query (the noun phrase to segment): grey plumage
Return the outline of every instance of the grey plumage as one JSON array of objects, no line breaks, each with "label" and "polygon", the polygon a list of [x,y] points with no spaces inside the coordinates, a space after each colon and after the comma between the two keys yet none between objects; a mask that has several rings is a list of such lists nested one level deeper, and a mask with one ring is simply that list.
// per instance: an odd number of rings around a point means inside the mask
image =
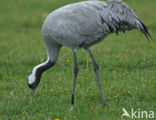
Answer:
[{"label": "grey plumage", "polygon": [[[143,33],[144,33],[148,40],[149,40],[150,35],[146,27],[137,16],[125,3],[121,2],[123,0],[110,0],[106,2],[102,1],[85,1],[67,5],[56,10],[49,14],[45,20],[42,27],[42,35],[44,39],[47,51],[48,57],[47,61],[35,67],[32,72],[28,77],[28,84],[30,88],[35,90],[39,83],[41,75],[46,69],[48,69],[56,63],[59,53],[61,46],[67,46],[72,49],[74,56],[74,78],[72,98],[72,104],[74,104],[74,93],[76,80],[78,72],[78,67],[76,55],[76,50],[83,48],[88,51],[92,59],[94,64],[94,68],[99,85],[100,92],[102,101],[105,106],[106,104],[103,96],[101,87],[99,74],[98,65],[92,53],[91,46],[102,41],[108,35],[115,32],[118,36],[118,32],[123,31],[135,29],[139,29]],[[38,72],[40,68],[44,71],[37,76]]]},{"label": "grey plumage", "polygon": [[73,49],[81,47],[87,47],[102,40],[109,34],[113,32],[123,31],[128,30],[135,29],[137,28],[143,32],[148,36],[148,33],[132,9],[130,9],[125,3],[110,1],[112,2],[92,1],[84,1],[86,2],[82,2],[65,6],[51,13],[44,22],[42,32],[43,32],[43,36],[46,36],[47,32],[47,28],[51,35],[51,38],[55,40],[56,42],[60,44],[65,45]]}]

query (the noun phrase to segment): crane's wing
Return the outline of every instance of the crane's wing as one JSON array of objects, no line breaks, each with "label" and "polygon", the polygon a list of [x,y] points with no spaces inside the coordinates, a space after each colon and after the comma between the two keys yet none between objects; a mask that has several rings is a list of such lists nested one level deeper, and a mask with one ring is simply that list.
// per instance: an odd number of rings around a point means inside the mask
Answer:
[{"label": "crane's wing", "polygon": [[151,40],[151,38],[146,26],[143,23],[137,16],[133,11],[133,10],[128,7],[125,3],[119,2],[107,2],[108,6],[104,7],[106,8],[104,9],[100,12],[101,21],[102,23],[103,24],[109,28],[108,30],[112,33],[112,32],[116,32],[118,35],[118,31],[122,31],[134,29],[138,29],[147,37],[148,41],[150,37]]}]

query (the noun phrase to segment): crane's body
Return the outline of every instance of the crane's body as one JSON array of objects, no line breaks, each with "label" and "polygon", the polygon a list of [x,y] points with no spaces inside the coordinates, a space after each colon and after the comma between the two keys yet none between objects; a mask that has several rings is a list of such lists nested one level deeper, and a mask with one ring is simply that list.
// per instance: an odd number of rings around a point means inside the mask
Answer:
[{"label": "crane's body", "polygon": [[28,84],[34,94],[34,91],[37,87],[40,81],[40,78],[43,72],[51,67],[56,63],[59,53],[61,47],[66,46],[72,49],[74,57],[74,80],[72,98],[72,105],[74,102],[74,94],[76,79],[78,72],[78,67],[77,63],[76,52],[79,48],[83,48],[87,50],[91,57],[94,64],[94,68],[99,85],[99,87],[103,104],[106,105],[102,92],[100,81],[98,66],[97,62],[96,62],[91,50],[91,46],[102,41],[108,35],[112,33],[118,33],[119,31],[123,31],[135,29],[139,29],[149,39],[150,36],[145,25],[141,22],[133,11],[133,10],[128,7],[125,3],[121,2],[121,0],[110,0],[106,2],[102,1],[85,1],[67,5],[54,11],[48,15],[43,24],[42,29],[42,35],[44,39],[47,51],[48,58],[46,62],[39,65],[34,68],[28,78],[29,79]]},{"label": "crane's body", "polygon": [[[50,39],[59,44],[67,46],[73,49],[84,47],[86,48],[96,43],[98,43],[102,40],[109,34],[113,32],[123,31],[128,30],[130,30],[137,27],[138,26],[142,24],[138,22],[138,18],[134,12],[124,3],[119,2],[115,2],[93,1],[84,1],[86,2],[81,2],[68,5],[65,6],[60,8],[49,14],[45,21],[43,25],[42,32],[43,36],[47,36],[47,34],[50,38]],[[112,19],[115,18],[114,20]],[[111,23],[106,23],[109,22]]]},{"label": "crane's body", "polygon": [[58,43],[62,45],[65,45],[73,49],[75,49],[85,46],[90,46],[90,44],[98,43],[99,41],[103,40],[103,39],[108,33],[102,25],[101,23],[100,16],[98,8],[99,6],[99,9],[108,5],[104,2],[98,1],[84,1],[86,2],[75,3],[77,4],[72,4],[68,5],[56,10],[50,14],[48,16],[45,21],[43,25],[42,32],[43,36],[48,34],[49,32],[50,34],[52,39],[50,40],[54,40],[57,44]]}]

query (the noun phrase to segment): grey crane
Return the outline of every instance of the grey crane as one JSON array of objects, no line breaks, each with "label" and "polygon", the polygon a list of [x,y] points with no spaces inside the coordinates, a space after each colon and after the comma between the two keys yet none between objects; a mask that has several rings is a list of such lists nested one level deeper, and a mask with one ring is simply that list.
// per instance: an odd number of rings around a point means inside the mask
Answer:
[{"label": "grey crane", "polygon": [[146,26],[142,22],[133,11],[133,10],[129,8],[127,4],[122,2],[122,0],[109,0],[105,2],[103,1],[86,1],[70,4],[60,8],[54,11],[48,15],[43,24],[42,29],[42,35],[46,46],[47,54],[47,61],[34,67],[32,71],[28,77],[28,85],[31,90],[31,101],[32,101],[36,89],[40,81],[41,76],[43,72],[55,65],[59,55],[60,50],[62,46],[66,46],[72,49],[74,58],[74,65],[73,74],[74,72],[73,85],[71,102],[74,106],[74,96],[76,80],[78,73],[79,68],[78,67],[76,52],[78,49],[83,48],[88,51],[90,55],[94,65],[94,69],[98,83],[99,88],[103,105],[105,106],[107,105],[103,95],[100,79],[99,72],[99,66],[94,57],[92,51],[91,47],[95,44],[100,42],[110,34],[115,32],[118,36],[118,32],[123,32],[127,30],[138,29],[146,36],[150,42],[151,38]]}]

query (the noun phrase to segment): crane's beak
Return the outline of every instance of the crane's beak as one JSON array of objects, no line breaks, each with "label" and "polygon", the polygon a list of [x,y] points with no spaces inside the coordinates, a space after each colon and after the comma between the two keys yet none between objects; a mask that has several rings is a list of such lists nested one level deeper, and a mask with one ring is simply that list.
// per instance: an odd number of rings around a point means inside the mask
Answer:
[{"label": "crane's beak", "polygon": [[31,89],[30,92],[30,103],[34,102],[33,101],[35,90],[36,89]]}]

